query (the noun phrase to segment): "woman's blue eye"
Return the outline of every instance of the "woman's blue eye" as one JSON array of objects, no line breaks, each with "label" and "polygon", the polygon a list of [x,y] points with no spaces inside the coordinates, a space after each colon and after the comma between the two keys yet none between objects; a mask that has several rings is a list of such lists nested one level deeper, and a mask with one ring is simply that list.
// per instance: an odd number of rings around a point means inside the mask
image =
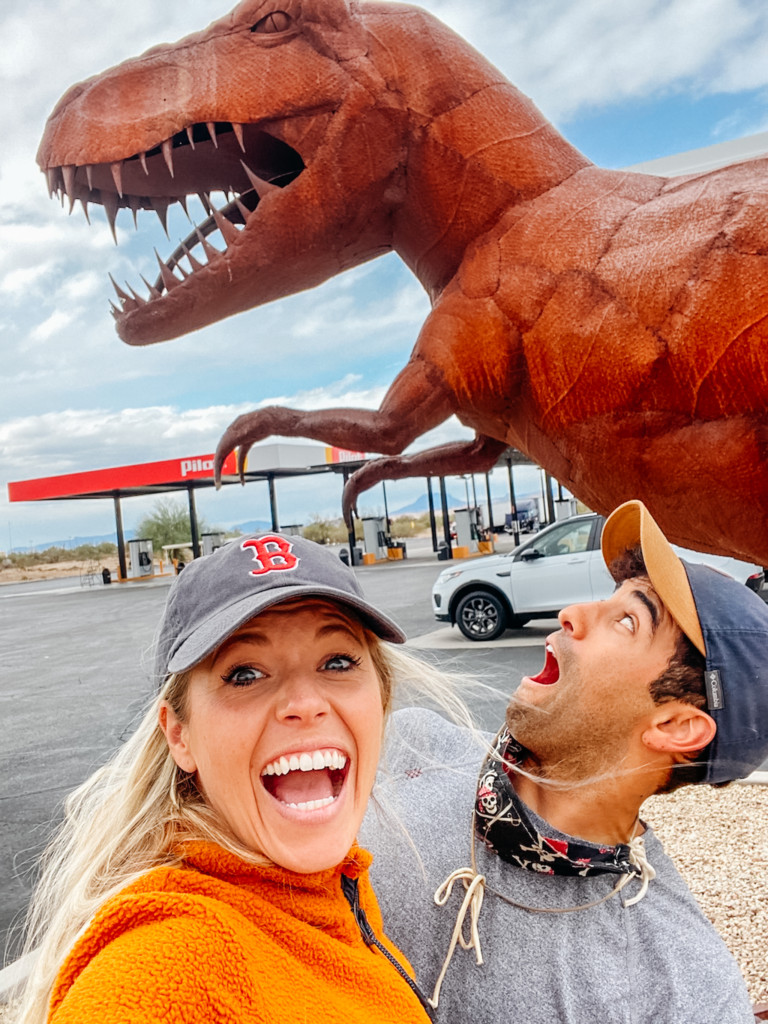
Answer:
[{"label": "woman's blue eye", "polygon": [[252,666],[237,666],[224,675],[224,680],[235,686],[246,686],[262,678],[264,674]]},{"label": "woman's blue eye", "polygon": [[332,671],[346,671],[360,664],[360,659],[351,656],[338,654],[333,656],[326,661],[324,665],[325,669]]}]

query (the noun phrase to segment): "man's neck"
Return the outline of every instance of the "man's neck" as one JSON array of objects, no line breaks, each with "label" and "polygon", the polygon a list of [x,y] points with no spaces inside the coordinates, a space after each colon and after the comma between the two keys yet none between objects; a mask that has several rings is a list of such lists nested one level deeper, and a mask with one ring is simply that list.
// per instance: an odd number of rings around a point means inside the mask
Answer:
[{"label": "man's neck", "polygon": [[560,789],[536,782],[525,776],[519,775],[514,777],[514,787],[521,800],[537,815],[562,833],[597,844],[614,845],[625,843],[641,832],[638,820],[641,805],[648,794],[635,792],[632,788],[618,784],[613,779],[588,786]]}]

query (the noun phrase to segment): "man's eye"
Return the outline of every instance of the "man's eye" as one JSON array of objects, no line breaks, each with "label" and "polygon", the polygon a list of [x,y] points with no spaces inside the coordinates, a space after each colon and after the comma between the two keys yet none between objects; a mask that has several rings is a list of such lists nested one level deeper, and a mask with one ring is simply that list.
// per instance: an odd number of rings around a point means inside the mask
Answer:
[{"label": "man's eye", "polygon": [[223,676],[224,681],[236,686],[246,686],[260,679],[264,678],[264,673],[257,669],[251,666],[236,666]]},{"label": "man's eye", "polygon": [[329,671],[348,671],[360,664],[360,659],[349,655],[337,654],[326,660],[324,664],[324,668]]},{"label": "man's eye", "polygon": [[628,628],[630,632],[635,633],[635,624],[634,620],[631,615],[627,614],[620,619],[620,623]]}]

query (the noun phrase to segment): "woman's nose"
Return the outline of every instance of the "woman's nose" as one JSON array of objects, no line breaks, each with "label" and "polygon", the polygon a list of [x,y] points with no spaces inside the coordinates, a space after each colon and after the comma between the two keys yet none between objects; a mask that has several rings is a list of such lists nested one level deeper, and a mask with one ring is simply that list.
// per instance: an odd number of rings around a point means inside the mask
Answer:
[{"label": "woman's nose", "polygon": [[276,706],[276,713],[279,720],[285,722],[298,722],[315,721],[328,713],[330,706],[322,686],[310,680],[299,678],[287,681],[281,688],[277,695]]}]

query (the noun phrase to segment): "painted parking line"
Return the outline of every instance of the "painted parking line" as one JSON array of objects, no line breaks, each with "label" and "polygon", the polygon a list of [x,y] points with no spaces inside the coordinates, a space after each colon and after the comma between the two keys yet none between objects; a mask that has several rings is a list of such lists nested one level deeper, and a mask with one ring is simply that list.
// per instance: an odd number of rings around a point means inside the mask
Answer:
[{"label": "painted parking line", "polygon": [[405,646],[422,650],[438,649],[445,650],[476,650],[505,648],[537,647],[542,646],[547,636],[560,626],[553,620],[533,626],[528,626],[521,630],[511,631],[494,641],[472,641],[465,638],[458,629],[447,626],[426,634],[408,640]]}]

